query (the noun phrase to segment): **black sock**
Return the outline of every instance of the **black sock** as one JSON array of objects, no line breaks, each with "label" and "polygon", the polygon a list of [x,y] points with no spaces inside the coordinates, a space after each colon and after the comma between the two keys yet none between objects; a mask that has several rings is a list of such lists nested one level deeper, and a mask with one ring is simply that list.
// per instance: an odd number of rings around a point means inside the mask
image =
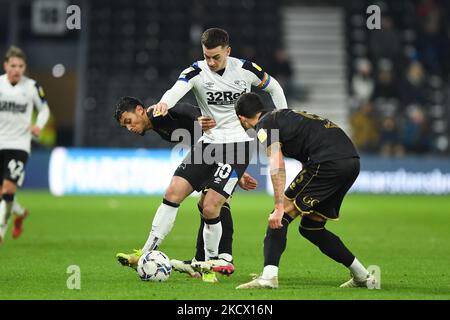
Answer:
[{"label": "black sock", "polygon": [[222,225],[222,234],[221,239],[219,245],[219,254],[225,253],[231,255],[232,255],[232,251],[233,233],[234,233],[232,216],[230,207],[228,203],[225,203],[222,207],[220,212],[220,216]]},{"label": "black sock", "polygon": [[[232,255],[232,245],[234,229],[233,226],[233,222],[229,204],[225,203],[222,207],[220,213],[220,217],[222,225],[222,236],[219,245],[219,254],[226,253]],[[203,233],[204,223],[205,225],[204,219],[202,215],[203,211],[201,207],[198,204],[198,208],[200,213],[200,225],[198,231],[196,249],[195,259],[198,261],[204,261],[205,257],[204,246]]]},{"label": "black sock", "polygon": [[344,244],[339,237],[334,234],[326,229],[325,228],[325,221],[320,222],[311,220],[307,218],[303,218],[300,225],[299,230],[300,234],[311,242],[315,245],[326,255],[337,262],[342,264],[347,267],[351,265],[355,258],[355,257]]},{"label": "black sock", "polygon": [[196,251],[195,258],[198,261],[204,261],[205,259],[204,243],[203,234],[203,230],[205,222],[204,221],[203,214],[203,210],[202,208],[199,204],[198,207],[200,214],[200,224],[197,237]]},{"label": "black sock", "polygon": [[282,228],[278,229],[271,229],[268,225],[267,229],[266,234],[264,241],[264,266],[271,265],[278,266],[281,256],[284,251],[286,247],[287,238],[287,234],[289,223],[293,220],[290,216],[285,213],[282,220]]}]

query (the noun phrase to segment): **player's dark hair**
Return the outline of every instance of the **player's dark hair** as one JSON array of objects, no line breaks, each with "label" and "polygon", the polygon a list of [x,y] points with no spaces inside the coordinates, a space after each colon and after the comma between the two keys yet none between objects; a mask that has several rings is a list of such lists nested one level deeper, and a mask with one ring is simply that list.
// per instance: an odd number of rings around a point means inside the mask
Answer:
[{"label": "player's dark hair", "polygon": [[255,93],[246,93],[240,96],[235,105],[235,110],[237,115],[243,116],[247,118],[255,118],[256,114],[265,110],[264,104],[259,96]]},{"label": "player's dark hair", "polygon": [[26,56],[23,50],[15,46],[10,46],[7,51],[4,58],[4,62],[8,62],[10,58],[14,57],[19,58],[26,62]]},{"label": "player's dark hair", "polygon": [[144,105],[141,100],[137,98],[128,96],[125,96],[120,98],[116,106],[115,113],[114,112],[114,117],[119,123],[121,117],[124,112],[135,112],[136,106],[140,105],[144,107]]},{"label": "player's dark hair", "polygon": [[201,44],[205,46],[208,49],[212,49],[218,47],[218,46],[225,47],[229,46],[229,37],[228,33],[224,29],[216,28],[211,28],[204,31],[201,37]]}]

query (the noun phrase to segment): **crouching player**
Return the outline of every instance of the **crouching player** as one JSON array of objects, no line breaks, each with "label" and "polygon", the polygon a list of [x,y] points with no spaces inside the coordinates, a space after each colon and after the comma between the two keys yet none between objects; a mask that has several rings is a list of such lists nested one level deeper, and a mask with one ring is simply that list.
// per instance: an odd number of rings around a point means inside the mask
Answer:
[{"label": "crouching player", "polygon": [[[145,108],[143,103],[137,99],[132,97],[122,97],[118,103],[115,112],[115,118],[121,125],[129,131],[140,135],[144,135],[146,131],[153,130],[164,140],[174,143],[181,143],[186,144],[190,147],[200,138],[202,130],[207,130],[215,127],[215,120],[202,116],[199,108],[189,104],[181,103],[170,109],[167,115],[154,116],[152,108]],[[220,214],[223,230],[219,245],[219,259],[221,263],[214,267],[212,271],[228,275],[232,274],[234,271],[232,252],[233,230],[233,223],[230,206],[227,201],[221,209]],[[203,200],[208,190],[204,189],[198,204],[201,220],[197,238],[196,253],[193,260],[182,261],[173,259],[171,261],[172,266],[175,270],[186,273],[193,277],[201,277],[200,273],[195,271],[191,265],[193,261],[205,261],[205,251],[203,237],[204,220],[202,214],[202,206]],[[135,268],[138,260],[142,252],[138,250],[133,254],[117,253],[117,259],[121,264]],[[240,187],[245,190],[250,190],[255,189],[257,185],[257,181],[245,172],[239,183]],[[189,133],[190,141],[174,141],[175,135],[172,134],[178,129],[184,129]],[[203,280],[213,282],[217,281],[214,273],[203,273]],[[205,181],[205,185],[209,182],[210,181]],[[195,126],[198,126],[197,131]]]},{"label": "crouching player", "polygon": [[[358,176],[360,168],[359,156],[352,143],[343,130],[330,121],[315,115],[288,109],[266,112],[262,102],[258,96],[252,93],[247,93],[238,98],[235,109],[244,129],[255,129],[258,139],[267,149],[267,154],[269,158],[271,178],[274,190],[275,209],[268,218],[268,226],[264,241],[264,267],[262,275],[245,284],[239,285],[237,289],[278,288],[278,267],[281,256],[286,247],[288,226],[298,215],[302,216],[299,233],[317,247],[325,255],[348,268],[352,275],[351,279],[340,286],[343,287],[376,287],[377,281],[335,234],[325,228],[327,220],[338,220],[340,207],[344,197]],[[284,193],[286,179],[285,166],[283,155],[301,161],[303,168]]]}]

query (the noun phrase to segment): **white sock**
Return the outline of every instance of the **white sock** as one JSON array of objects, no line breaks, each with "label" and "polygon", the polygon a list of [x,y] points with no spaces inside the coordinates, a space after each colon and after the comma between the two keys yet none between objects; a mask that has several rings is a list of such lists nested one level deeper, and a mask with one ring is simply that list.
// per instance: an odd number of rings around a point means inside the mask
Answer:
[{"label": "white sock", "polygon": [[354,277],[358,279],[365,279],[369,273],[367,269],[360,263],[356,257],[355,258],[353,262],[349,267],[349,269]]},{"label": "white sock", "polygon": [[4,200],[0,201],[0,236],[3,240],[4,239],[8,226],[8,219],[6,219],[6,204]]},{"label": "white sock", "polygon": [[5,224],[7,224],[12,211],[13,202],[2,200],[0,204],[0,225]]},{"label": "white sock", "polygon": [[204,244],[205,248],[205,261],[209,260],[213,257],[217,257],[218,253],[219,245],[222,234],[222,225],[220,219],[218,223],[212,224],[205,223],[203,231]]},{"label": "white sock", "polygon": [[178,207],[171,206],[164,203],[162,203],[157,210],[152,223],[152,228],[146,243],[143,248],[143,252],[154,250],[159,246],[167,235],[171,230],[174,224],[176,218]]},{"label": "white sock", "polygon": [[16,199],[13,204],[12,212],[16,215],[20,217],[24,216],[25,210]]},{"label": "white sock", "polygon": [[264,279],[271,279],[278,276],[278,267],[273,265],[268,265],[264,267],[262,277]]},{"label": "white sock", "polygon": [[1,200],[0,201],[0,225],[4,224],[4,221],[6,213],[6,206],[5,201]]},{"label": "white sock", "polygon": [[232,255],[226,253],[222,253],[218,255],[219,259],[222,259],[228,262],[232,262],[233,260],[233,259]]}]

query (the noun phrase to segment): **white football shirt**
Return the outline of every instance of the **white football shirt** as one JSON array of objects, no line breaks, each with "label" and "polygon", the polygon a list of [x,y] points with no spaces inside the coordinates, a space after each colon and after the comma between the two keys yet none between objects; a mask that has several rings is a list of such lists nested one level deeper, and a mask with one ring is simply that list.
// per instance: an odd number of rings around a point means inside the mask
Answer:
[{"label": "white football shirt", "polygon": [[277,108],[287,108],[287,103],[281,87],[276,80],[272,78],[257,65],[248,61],[231,57],[228,57],[227,64],[225,69],[222,75],[210,70],[205,60],[196,62],[182,72],[178,80],[172,88],[164,94],[160,101],[166,103],[170,108],[190,90],[192,90],[203,115],[212,118],[216,121],[216,127],[205,132],[202,139],[207,143],[230,143],[248,141],[252,140],[246,133],[241,124],[235,112],[235,104],[240,95],[251,91],[251,86],[256,86],[271,93],[272,97]]},{"label": "white football shirt", "polygon": [[37,108],[39,112],[36,124],[42,129],[45,125],[49,116],[49,111],[42,87],[38,85],[36,81],[24,76],[18,83],[13,86],[9,81],[6,74],[0,75],[0,150],[6,149],[21,150],[30,153],[31,145],[31,131],[33,107]]}]

